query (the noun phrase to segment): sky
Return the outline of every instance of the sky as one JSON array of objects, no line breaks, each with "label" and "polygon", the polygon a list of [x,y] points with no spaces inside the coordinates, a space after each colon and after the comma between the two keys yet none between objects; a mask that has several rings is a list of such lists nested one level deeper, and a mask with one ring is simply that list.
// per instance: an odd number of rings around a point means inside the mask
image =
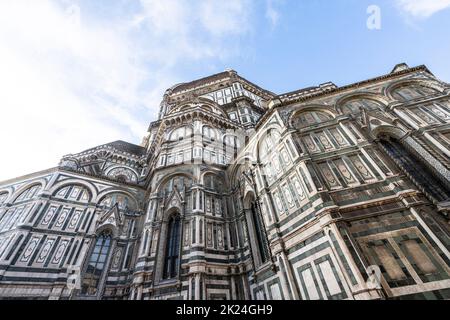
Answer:
[{"label": "sky", "polygon": [[0,134],[2,138],[0,162],[0,181],[57,166],[62,155],[80,152],[89,148],[117,140],[140,144],[150,122],[156,119],[161,99],[166,89],[177,83],[186,82],[231,68],[247,79],[271,91],[279,94],[330,81],[340,86],[389,73],[396,64],[405,62],[412,66],[424,64],[440,79],[450,83],[450,41],[447,33],[450,28],[450,0],[169,0],[0,0]]}]

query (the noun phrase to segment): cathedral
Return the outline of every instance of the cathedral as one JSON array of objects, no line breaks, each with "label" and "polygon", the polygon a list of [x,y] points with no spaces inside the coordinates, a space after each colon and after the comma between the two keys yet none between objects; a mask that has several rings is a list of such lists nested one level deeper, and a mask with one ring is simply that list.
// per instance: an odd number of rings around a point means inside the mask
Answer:
[{"label": "cathedral", "polygon": [[385,75],[340,87],[330,82],[282,94],[275,94],[243,78],[233,69],[169,88],[163,96],[157,120],[150,123],[140,145],[116,141],[64,156],[57,167],[0,182],[0,299],[81,300],[300,300],[450,299],[450,84],[439,81],[426,66],[411,67],[402,63]]}]

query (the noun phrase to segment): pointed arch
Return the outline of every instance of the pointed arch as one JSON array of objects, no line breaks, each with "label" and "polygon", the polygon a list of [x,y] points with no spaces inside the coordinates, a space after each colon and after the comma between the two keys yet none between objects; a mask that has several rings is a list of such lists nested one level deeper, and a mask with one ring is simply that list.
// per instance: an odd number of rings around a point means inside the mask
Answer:
[{"label": "pointed arch", "polygon": [[249,229],[249,238],[253,256],[255,261],[258,266],[263,264],[270,260],[270,255],[268,246],[268,242],[266,233],[265,226],[256,197],[254,191],[247,191],[243,199],[244,209],[246,213],[247,224]]},{"label": "pointed arch", "polygon": [[119,236],[119,231],[118,227],[110,223],[106,223],[96,228],[95,233],[96,236],[100,235],[105,232],[110,233],[111,233],[112,237],[114,238],[118,236]]},{"label": "pointed arch", "polygon": [[281,137],[281,133],[278,131],[280,130],[268,128],[259,138],[257,144],[257,158],[259,163],[263,163],[276,149],[280,144],[282,140]]},{"label": "pointed arch", "polygon": [[87,259],[86,260],[83,275],[81,286],[81,295],[100,297],[101,293],[101,288],[106,271],[107,272],[110,259],[113,239],[113,232],[109,229],[103,229],[96,236]]},{"label": "pointed arch", "polygon": [[249,164],[255,164],[257,163],[257,159],[252,155],[243,155],[239,158],[238,158],[230,168],[228,172],[229,172],[229,176],[230,186],[231,188],[235,188],[239,185],[239,181],[242,171],[246,168],[248,168]]},{"label": "pointed arch", "polygon": [[174,209],[166,212],[164,219],[165,219],[166,229],[164,256],[162,278],[165,279],[173,279],[179,275],[180,258],[181,238],[181,227],[182,229],[181,217],[178,210]]}]

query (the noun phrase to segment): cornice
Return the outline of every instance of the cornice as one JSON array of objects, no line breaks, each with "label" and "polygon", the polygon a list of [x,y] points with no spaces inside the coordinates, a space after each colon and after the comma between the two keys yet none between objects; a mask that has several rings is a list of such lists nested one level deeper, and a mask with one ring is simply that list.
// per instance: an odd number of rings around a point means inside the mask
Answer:
[{"label": "cornice", "polygon": [[21,176],[9,179],[2,181],[0,181],[0,186],[6,186],[32,178],[36,178],[47,174],[53,173],[59,170],[59,167],[54,167],[28,174]]},{"label": "cornice", "polygon": [[113,178],[101,175],[92,174],[84,172],[76,171],[69,170],[61,168],[56,168],[54,169],[58,169],[54,171],[58,171],[67,174],[78,175],[90,178],[94,178],[103,182],[108,182],[120,185],[124,185],[129,187],[138,188],[145,191],[147,189],[143,186],[138,184],[128,182],[124,182],[120,181],[120,182]]},{"label": "cornice", "polygon": [[426,72],[431,73],[425,65],[420,66],[411,68],[388,74],[381,76],[358,82],[351,84],[345,86],[339,87],[325,91],[321,91],[315,94],[304,96],[289,100],[289,98],[283,100],[283,95],[279,95],[275,98],[281,99],[281,104],[276,105],[274,108],[276,108],[290,104],[294,103],[307,101],[315,98],[333,94],[341,92],[346,90],[359,88],[367,85],[405,75],[411,73],[422,71]]},{"label": "cornice", "polygon": [[240,82],[246,90],[258,95],[265,99],[270,99],[276,96],[276,94],[265,89],[240,76],[236,71],[231,70],[219,73],[203,78],[186,83],[182,83],[175,86],[167,91],[167,95],[172,98],[182,95],[182,94],[193,93],[209,86],[221,83],[223,81],[232,81],[236,80]]},{"label": "cornice", "polygon": [[[269,110],[262,116],[254,128],[258,129],[277,109],[296,103],[301,103],[309,101],[315,99],[324,97],[343,92],[347,90],[352,90],[363,87],[368,85],[402,76],[412,73],[422,71],[432,74],[429,70],[424,64],[419,66],[410,68],[396,72],[391,73],[380,76],[366,80],[347,85],[340,87],[319,92],[314,94],[301,96],[291,99],[285,97],[286,94],[282,94],[274,97],[273,101],[276,102],[273,107]],[[299,90],[291,93],[297,94],[303,90]]]}]

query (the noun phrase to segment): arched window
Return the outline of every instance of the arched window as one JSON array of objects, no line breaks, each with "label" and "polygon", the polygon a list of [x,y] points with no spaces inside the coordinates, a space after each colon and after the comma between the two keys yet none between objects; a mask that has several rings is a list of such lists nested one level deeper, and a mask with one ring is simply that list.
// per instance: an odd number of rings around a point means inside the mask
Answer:
[{"label": "arched window", "polygon": [[35,195],[39,193],[41,189],[41,186],[39,185],[35,185],[24,191],[16,198],[15,202],[19,202],[28,200],[32,199]]},{"label": "arched window", "polygon": [[166,279],[170,279],[175,277],[178,275],[179,261],[180,237],[180,219],[179,215],[175,215],[170,218],[168,225],[166,247],[166,252],[165,256],[163,278]]},{"label": "arched window", "polygon": [[381,104],[373,100],[367,99],[352,99],[354,100],[347,101],[342,107],[342,113],[347,114],[352,114],[359,113],[361,108],[369,111],[374,110],[382,110],[383,108]]},{"label": "arched window", "polygon": [[147,252],[147,248],[149,240],[150,234],[149,230],[148,229],[145,233],[144,240],[143,248],[142,249],[142,253],[146,253]]},{"label": "arched window", "polygon": [[240,142],[238,137],[234,135],[226,135],[224,138],[224,144],[226,147],[235,148],[239,149],[240,147]]},{"label": "arched window", "polygon": [[105,231],[97,236],[94,247],[89,258],[87,267],[83,277],[81,292],[84,295],[97,295],[99,288],[100,282],[107,263],[111,247],[112,235],[110,231]]},{"label": "arched window", "polygon": [[224,187],[223,179],[213,174],[206,174],[204,177],[204,187],[207,189],[212,190],[219,193],[223,191]]},{"label": "arched window", "polygon": [[127,181],[127,177],[124,175],[120,175],[116,176],[117,181],[122,183],[126,183]]},{"label": "arched window", "polygon": [[267,239],[265,231],[265,225],[260,211],[256,200],[254,194],[248,193],[244,200],[244,205],[246,213],[246,217],[250,239],[250,244],[254,260],[257,266],[263,264],[269,260],[269,256],[268,245]]},{"label": "arched window", "polygon": [[261,263],[265,263],[268,259],[268,253],[266,243],[266,239],[264,233],[264,224],[261,219],[260,215],[259,215],[257,210],[258,210],[256,203],[256,201],[252,202],[251,207],[252,217],[254,222],[255,228],[258,247],[259,253],[260,253]]},{"label": "arched window", "polygon": [[70,185],[61,188],[56,191],[54,196],[56,197],[54,198],[65,199],[86,203],[90,201],[91,197],[90,193],[87,188],[83,186],[74,185]]},{"label": "arched window", "polygon": [[203,129],[203,137],[207,139],[213,140],[217,139],[217,134],[216,130],[208,126],[204,126]]},{"label": "arched window", "polygon": [[303,112],[295,117],[293,121],[293,124],[295,128],[300,129],[304,128],[324,122],[326,122],[332,119],[331,115],[321,111],[306,111],[308,112]]},{"label": "arched window", "polygon": [[100,202],[100,206],[102,206],[106,208],[110,208],[112,207],[117,203],[119,207],[119,209],[124,210],[136,210],[137,206],[135,201],[133,199],[126,195],[121,193],[113,193],[105,196]]},{"label": "arched window", "polygon": [[258,148],[260,162],[261,162],[263,173],[266,177],[270,183],[274,177],[281,172],[281,164],[279,154],[277,154],[277,148],[281,142],[281,136],[277,130],[273,129],[266,133],[263,137],[259,145],[259,150]]},{"label": "arched window", "polygon": [[192,130],[191,128],[187,126],[183,126],[183,127],[178,128],[173,131],[172,132],[169,139],[171,141],[177,141],[181,139],[183,139],[192,135]]},{"label": "arched window", "polygon": [[189,190],[192,186],[192,181],[190,178],[183,176],[175,176],[164,184],[164,187],[161,189],[167,194],[171,193],[174,189],[176,187],[178,191],[182,191],[184,189]]},{"label": "arched window", "polygon": [[269,131],[268,131],[266,135],[263,138],[260,144],[259,153],[259,155],[261,159],[270,158],[270,155],[274,152],[275,152],[276,148],[281,142],[281,136],[277,130],[273,129]]},{"label": "arched window", "polygon": [[428,87],[418,84],[408,84],[395,88],[393,91],[392,95],[396,100],[403,101],[420,98],[420,97],[424,97],[430,95],[436,94],[438,91],[432,88]]},{"label": "arched window", "polygon": [[110,177],[117,180],[122,182],[133,183],[137,183],[138,179],[138,178],[135,172],[128,168],[122,167],[116,167],[118,168],[114,168],[107,173],[108,177]]}]

